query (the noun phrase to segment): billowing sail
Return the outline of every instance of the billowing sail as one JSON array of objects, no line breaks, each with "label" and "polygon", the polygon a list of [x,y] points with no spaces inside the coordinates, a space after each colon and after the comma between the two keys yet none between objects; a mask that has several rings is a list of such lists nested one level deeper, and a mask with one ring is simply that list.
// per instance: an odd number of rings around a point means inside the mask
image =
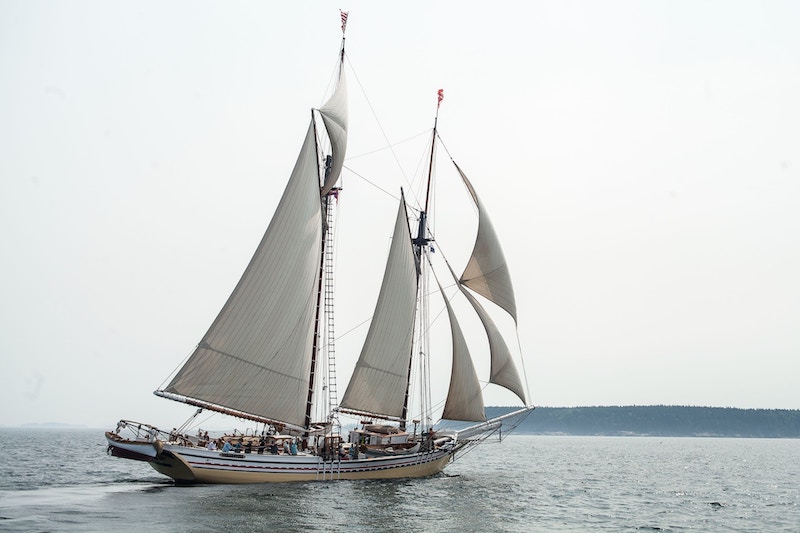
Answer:
[{"label": "billowing sail", "polygon": [[308,389],[321,249],[321,214],[319,172],[313,123],[309,128],[292,174],[271,222],[256,251],[235,289],[191,356],[165,389],[166,393],[173,393],[290,424],[301,425],[304,421]]},{"label": "billowing sail", "polygon": [[466,268],[460,279],[461,283],[506,310],[517,321],[515,298],[506,260],[492,224],[482,204],[470,182],[459,167],[455,165],[477,206],[479,211],[479,225],[475,244]]},{"label": "billowing sail", "polygon": [[503,337],[494,322],[483,307],[473,295],[463,287],[458,286],[470,302],[483,323],[489,341],[491,362],[490,369],[490,382],[504,387],[513,392],[525,403],[525,390],[521,381],[509,349]]},{"label": "billowing sail", "polygon": [[336,89],[329,99],[319,110],[330,139],[332,154],[332,166],[320,193],[324,196],[335,184],[341,173],[347,145],[348,111],[346,84],[344,70],[340,69],[339,79]]},{"label": "billowing sail", "polygon": [[490,349],[490,375],[489,382],[499,385],[513,392],[525,403],[525,389],[519,376],[510,351],[502,335],[494,321],[481,304],[464,286],[459,283],[457,277],[447,262],[448,269],[456,282],[461,292],[468,300],[479,317],[485,329]]},{"label": "billowing sail", "polygon": [[401,198],[395,224],[391,247],[377,304],[367,336],[353,374],[341,402],[341,408],[390,417],[401,417],[406,393],[415,316],[418,278],[406,212],[405,199]]},{"label": "billowing sail", "polygon": [[453,310],[437,278],[437,284],[444,299],[450,323],[453,355],[452,360],[451,380],[442,416],[443,419],[480,422],[486,420],[481,388],[469,351],[467,344]]}]

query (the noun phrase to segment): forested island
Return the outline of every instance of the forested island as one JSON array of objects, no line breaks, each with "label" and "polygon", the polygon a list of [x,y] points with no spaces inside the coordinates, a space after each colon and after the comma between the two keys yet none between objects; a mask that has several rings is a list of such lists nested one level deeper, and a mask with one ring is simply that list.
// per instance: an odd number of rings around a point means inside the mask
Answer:
[{"label": "forested island", "polygon": [[[537,407],[515,431],[516,434],[556,435],[659,436],[745,437],[758,438],[800,438],[800,410],[670,406],[645,406]],[[486,407],[486,417],[490,418],[515,410],[508,407]]]}]

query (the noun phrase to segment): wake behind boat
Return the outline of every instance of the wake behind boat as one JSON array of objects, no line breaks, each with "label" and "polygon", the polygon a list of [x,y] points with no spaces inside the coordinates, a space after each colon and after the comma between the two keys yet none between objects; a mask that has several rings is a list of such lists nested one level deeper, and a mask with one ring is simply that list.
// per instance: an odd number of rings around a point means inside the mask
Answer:
[{"label": "wake behind boat", "polygon": [[[439,473],[453,458],[489,437],[514,428],[534,408],[526,403],[526,391],[508,345],[481,300],[509,314],[517,325],[516,304],[506,261],[491,222],[471,183],[456,164],[455,168],[478,211],[478,229],[473,250],[461,277],[445,261],[447,274],[481,321],[489,344],[490,372],[488,382],[511,390],[523,404],[517,411],[486,421],[481,385],[454,309],[434,273],[435,285],[444,298],[452,341],[450,385],[440,419],[473,423],[460,430],[436,430],[430,384],[430,331],[429,304],[433,233],[428,225],[439,107],[444,95],[440,89],[431,141],[426,190],[421,208],[410,211],[401,192],[381,289],[365,341],[341,401],[337,396],[334,324],[334,239],[339,186],[347,145],[348,119],[344,70],[346,13],[342,13],[342,40],[338,63],[338,82],[328,101],[313,113],[298,159],[268,228],[235,289],[187,361],[156,395],[199,408],[185,424],[168,432],[146,423],[124,420],[105,434],[111,455],[148,462],[155,470],[179,482],[240,483],[420,477]],[[255,429],[213,437],[204,432],[190,436],[188,428],[203,409],[255,422]],[[412,417],[411,378],[420,379],[420,397]],[[360,423],[345,433],[339,418],[354,415]],[[319,405],[326,414],[314,420]],[[410,220],[417,225],[412,234]]]}]

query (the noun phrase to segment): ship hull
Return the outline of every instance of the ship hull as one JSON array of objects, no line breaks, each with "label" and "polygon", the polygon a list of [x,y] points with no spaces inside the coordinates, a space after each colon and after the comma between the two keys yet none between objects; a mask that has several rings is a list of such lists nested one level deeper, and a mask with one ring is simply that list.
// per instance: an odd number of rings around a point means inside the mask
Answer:
[{"label": "ship hull", "polygon": [[126,440],[111,432],[105,434],[108,444],[108,450],[113,456],[122,458],[149,462],[155,459],[159,452],[159,447],[160,443],[144,440]]},{"label": "ship hull", "polygon": [[147,461],[156,471],[181,483],[235,484],[374,479],[389,479],[426,477],[441,472],[451,459],[457,447],[437,448],[431,451],[386,457],[325,461],[321,457],[309,454],[283,455],[210,451],[201,448],[164,444],[163,450],[156,457],[152,457]]}]

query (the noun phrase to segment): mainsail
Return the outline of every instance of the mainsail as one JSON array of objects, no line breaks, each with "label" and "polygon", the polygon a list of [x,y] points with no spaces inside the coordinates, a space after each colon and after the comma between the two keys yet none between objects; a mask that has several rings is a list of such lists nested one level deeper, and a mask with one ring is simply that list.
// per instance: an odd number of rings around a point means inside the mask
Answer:
[{"label": "mainsail", "polygon": [[190,358],[164,390],[176,394],[292,424],[302,424],[304,418],[315,314],[322,223],[319,195],[319,177],[313,124],[309,129],[293,172],[272,220],[251,261],[233,292]]},{"label": "mainsail", "polygon": [[320,112],[331,144],[332,166],[321,194],[319,162],[315,123],[313,116],[295,166],[275,213],[257,249],[243,275],[222,309],[188,360],[164,389],[155,394],[172,395],[197,400],[243,413],[300,427],[305,421],[317,305],[322,245],[323,218],[320,197],[334,185],[340,173],[347,143],[347,105],[345,79],[340,68],[338,85]]}]

